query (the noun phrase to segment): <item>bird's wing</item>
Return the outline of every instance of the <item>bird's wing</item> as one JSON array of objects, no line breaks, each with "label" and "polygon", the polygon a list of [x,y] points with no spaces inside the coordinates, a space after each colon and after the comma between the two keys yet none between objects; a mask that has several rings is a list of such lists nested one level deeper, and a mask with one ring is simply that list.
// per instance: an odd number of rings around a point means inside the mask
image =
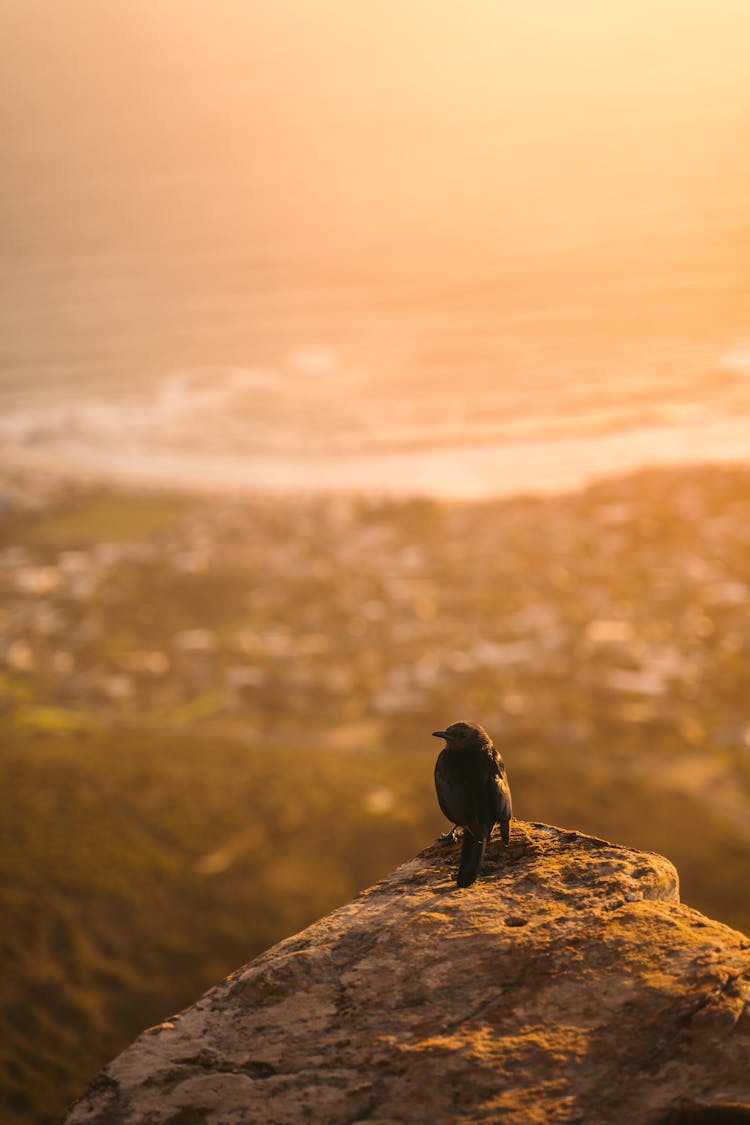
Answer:
[{"label": "bird's wing", "polygon": [[497,823],[506,824],[512,819],[512,801],[510,787],[502,760],[495,758],[493,762],[493,768],[489,776],[490,804]]},{"label": "bird's wing", "polygon": [[439,806],[446,819],[454,823],[460,823],[460,812],[455,799],[455,795],[448,772],[448,763],[442,751],[436,762],[434,775],[436,792]]}]

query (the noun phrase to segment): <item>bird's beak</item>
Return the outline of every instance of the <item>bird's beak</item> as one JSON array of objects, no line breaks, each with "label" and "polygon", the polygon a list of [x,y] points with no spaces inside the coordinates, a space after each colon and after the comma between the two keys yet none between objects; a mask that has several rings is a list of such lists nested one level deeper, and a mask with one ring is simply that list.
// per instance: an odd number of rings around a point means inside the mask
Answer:
[{"label": "bird's beak", "polygon": [[439,730],[439,731],[432,732],[432,736],[445,739],[449,738],[447,732]]}]

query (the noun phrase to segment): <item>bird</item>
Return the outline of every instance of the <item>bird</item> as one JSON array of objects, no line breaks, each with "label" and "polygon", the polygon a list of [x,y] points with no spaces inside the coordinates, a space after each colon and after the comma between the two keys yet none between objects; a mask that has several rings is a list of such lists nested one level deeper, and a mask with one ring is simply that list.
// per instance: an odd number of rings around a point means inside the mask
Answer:
[{"label": "bird", "polygon": [[499,824],[504,844],[509,844],[512,807],[510,787],[503,760],[485,729],[478,722],[458,721],[442,730],[432,732],[434,737],[445,739],[446,745],[438,756],[435,767],[435,783],[438,802],[443,814],[456,826],[449,835],[455,839],[456,828],[463,827],[463,840],[456,882],[459,887],[468,887],[476,880],[484,857],[486,846],[495,824]]}]

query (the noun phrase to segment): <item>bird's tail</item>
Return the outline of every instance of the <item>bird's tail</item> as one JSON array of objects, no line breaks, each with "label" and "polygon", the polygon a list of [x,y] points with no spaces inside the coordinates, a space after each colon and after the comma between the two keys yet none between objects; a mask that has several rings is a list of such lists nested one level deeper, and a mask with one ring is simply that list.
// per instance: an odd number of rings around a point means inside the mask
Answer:
[{"label": "bird's tail", "polygon": [[486,846],[486,840],[477,839],[468,830],[464,830],[461,854],[457,877],[457,883],[459,887],[469,887],[476,879],[483,860]]}]

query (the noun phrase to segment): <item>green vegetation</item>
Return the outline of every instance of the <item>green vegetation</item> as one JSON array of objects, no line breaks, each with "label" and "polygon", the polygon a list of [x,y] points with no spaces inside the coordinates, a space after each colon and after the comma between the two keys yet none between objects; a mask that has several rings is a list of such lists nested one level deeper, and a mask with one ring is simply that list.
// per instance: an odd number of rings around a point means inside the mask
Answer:
[{"label": "green vegetation", "polygon": [[435,727],[464,716],[486,724],[506,754],[518,816],[571,826],[668,855],[680,869],[683,900],[746,931],[750,929],[746,874],[750,857],[750,470],[641,473],[567,497],[464,505],[356,499],[201,501],[70,490],[6,510],[0,529],[0,779],[5,797],[0,832],[0,905],[6,963],[0,1044],[4,1122],[51,1122],[94,1072],[141,1030],[190,1002],[220,976],[353,895],[432,840],[443,827],[432,789]]},{"label": "green vegetation", "polygon": [[119,541],[137,539],[165,528],[177,519],[186,506],[185,502],[176,499],[145,495],[95,495],[74,496],[61,509],[48,514],[37,524],[36,533],[40,540],[65,546],[94,544],[104,541]]}]

